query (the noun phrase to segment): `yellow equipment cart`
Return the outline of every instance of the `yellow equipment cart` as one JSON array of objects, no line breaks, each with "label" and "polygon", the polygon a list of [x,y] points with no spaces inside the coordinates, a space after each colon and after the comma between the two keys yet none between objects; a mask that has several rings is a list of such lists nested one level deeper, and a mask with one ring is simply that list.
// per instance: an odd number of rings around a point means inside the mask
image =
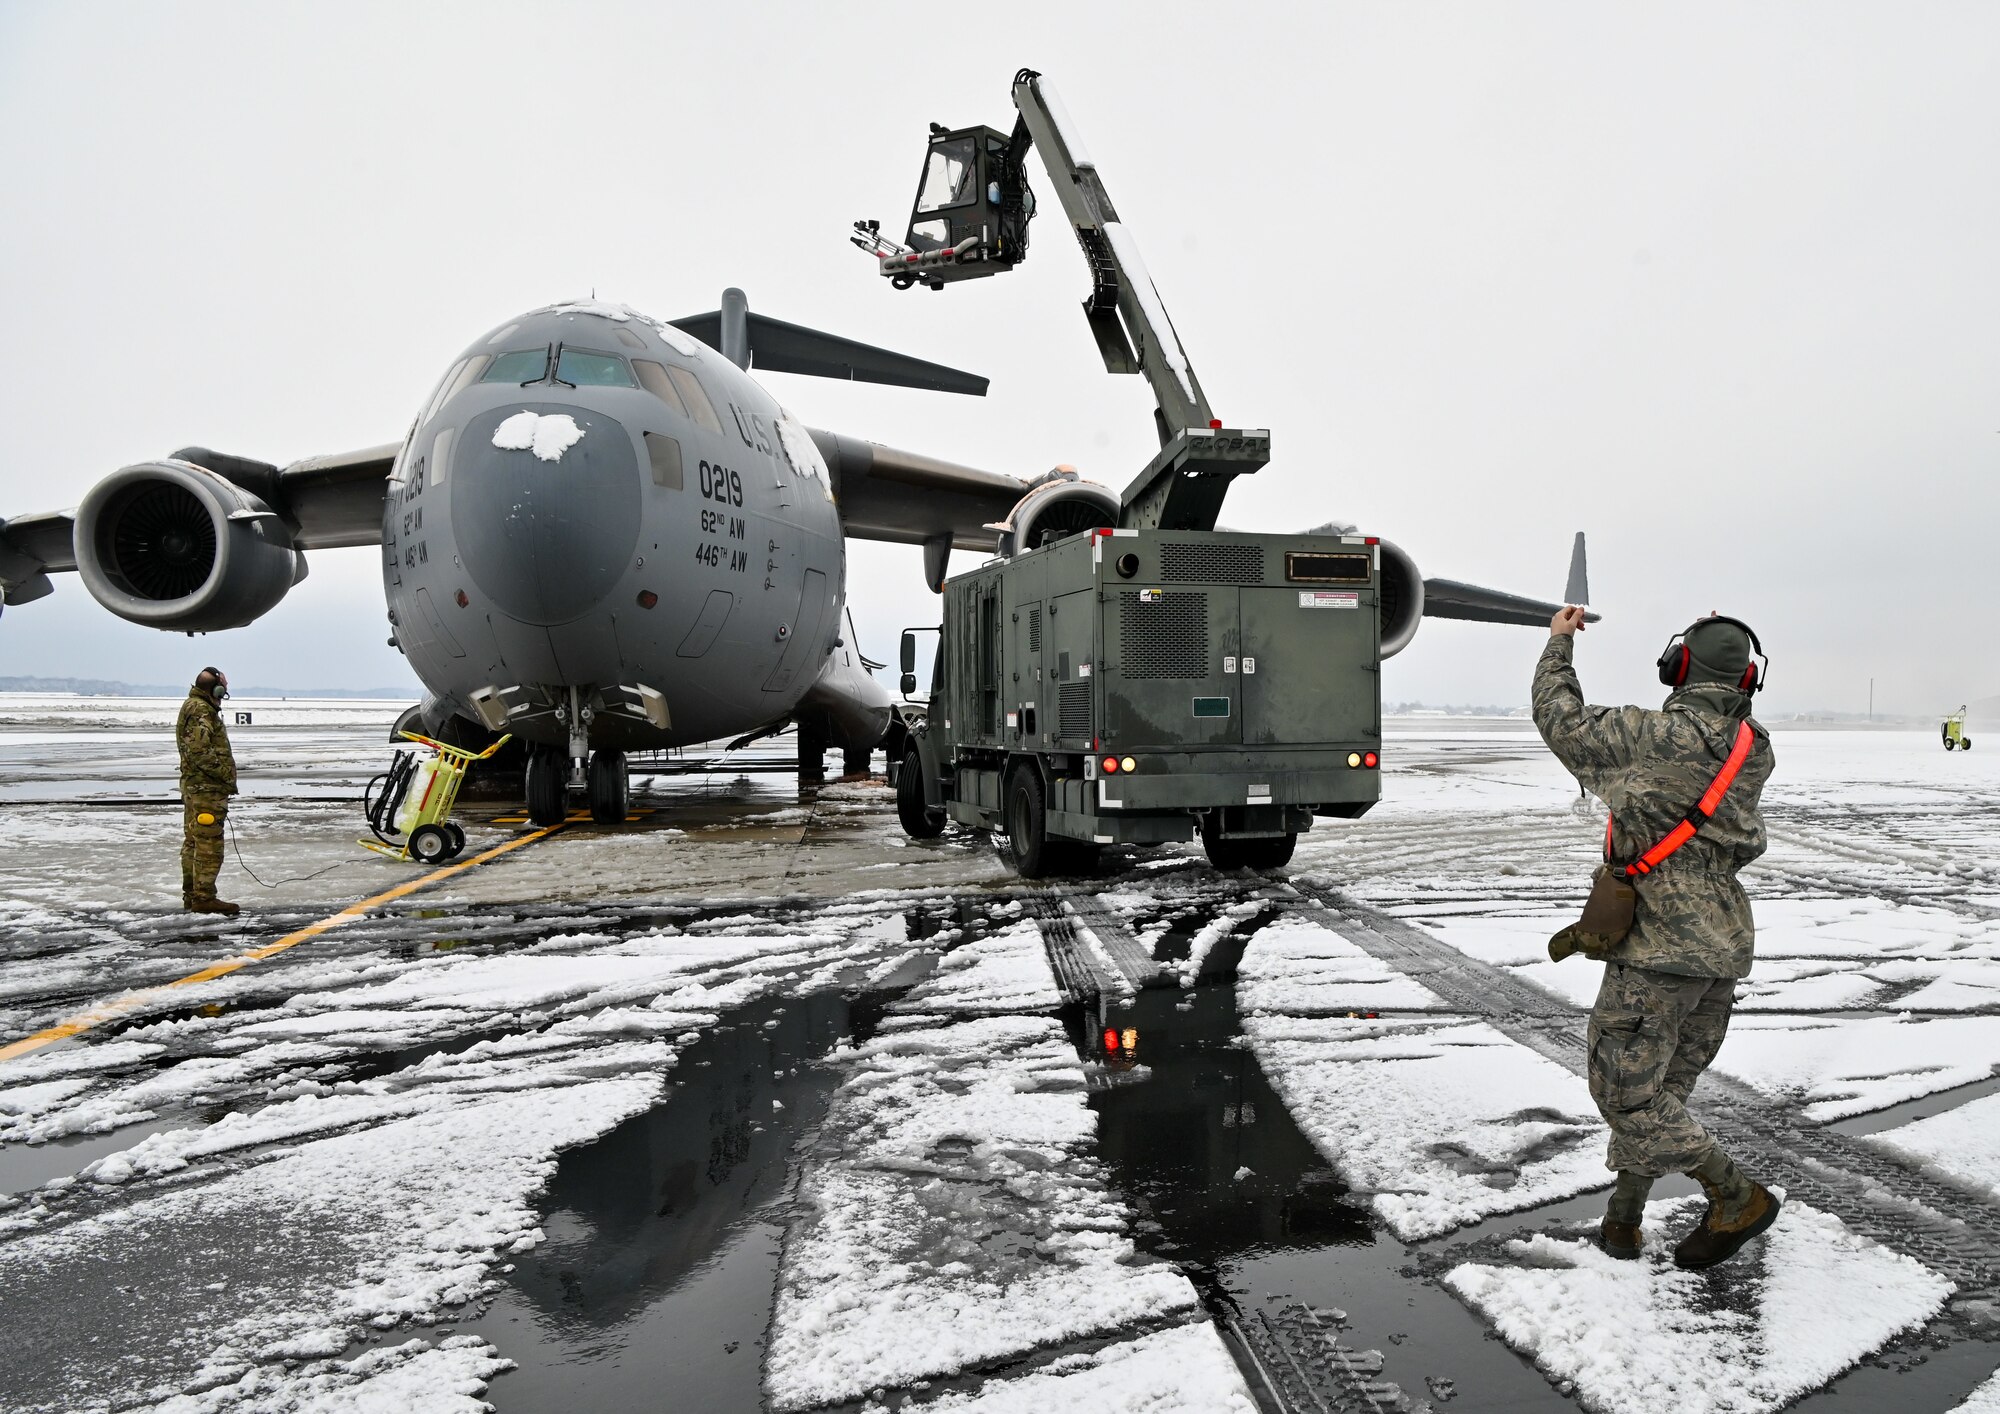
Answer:
[{"label": "yellow equipment cart", "polygon": [[449,818],[470,763],[492,757],[511,738],[505,735],[478,754],[406,730],[401,735],[430,753],[399,749],[389,770],[370,782],[364,793],[364,809],[374,840],[357,841],[365,847],[398,860],[414,859],[426,864],[442,864],[464,851],[466,832]]},{"label": "yellow equipment cart", "polygon": [[1962,706],[1957,712],[1946,717],[1942,724],[1941,731],[1944,749],[1949,750],[1957,749],[1970,750],[1972,746],[1971,738],[1965,734],[1964,728],[1967,708]]}]

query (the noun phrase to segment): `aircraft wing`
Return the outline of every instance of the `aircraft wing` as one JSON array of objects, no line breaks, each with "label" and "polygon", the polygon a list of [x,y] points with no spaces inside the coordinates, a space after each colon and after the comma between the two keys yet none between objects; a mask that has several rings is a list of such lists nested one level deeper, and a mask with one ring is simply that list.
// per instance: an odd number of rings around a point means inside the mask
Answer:
[{"label": "aircraft wing", "polygon": [[[743,342],[736,352],[740,366],[762,372],[775,371],[984,397],[990,381],[981,376],[748,311],[746,307],[730,312],[719,310],[670,321],[674,326],[728,355],[739,339]],[[741,319],[740,331],[732,326],[733,319]]]},{"label": "aircraft wing", "polygon": [[[283,467],[198,447],[183,448],[171,458],[200,466],[259,499],[284,522],[297,549],[310,550],[379,544],[387,480],[401,444],[391,443],[352,452],[307,458]],[[75,511],[25,515],[0,522],[0,593],[8,606],[30,602],[50,592],[49,573],[76,570]]]},{"label": "aircraft wing", "polygon": [[915,544],[950,538],[951,548],[993,551],[998,537],[988,526],[1003,519],[1029,488],[1027,482],[1009,475],[976,469],[814,428],[810,432],[833,473],[835,495],[846,535],[856,538]]},{"label": "aircraft wing", "polygon": [[[1545,626],[1564,605],[1542,601],[1446,579],[1425,579],[1422,613],[1426,616],[1529,626]],[[1585,533],[1577,531],[1565,591],[1566,604],[1584,605],[1589,602]],[[1586,613],[1585,622],[1597,622],[1602,617],[1596,613]]]},{"label": "aircraft wing", "polygon": [[[1563,605],[1445,579],[1428,578],[1424,580],[1423,616],[1526,626],[1546,626]],[[1595,613],[1586,613],[1586,622],[1597,622],[1601,616]]]}]

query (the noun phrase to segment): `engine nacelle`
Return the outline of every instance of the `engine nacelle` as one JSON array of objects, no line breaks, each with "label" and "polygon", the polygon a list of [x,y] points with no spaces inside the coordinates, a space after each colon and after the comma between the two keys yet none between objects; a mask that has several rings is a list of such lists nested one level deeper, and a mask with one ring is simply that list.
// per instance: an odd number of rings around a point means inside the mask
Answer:
[{"label": "engine nacelle", "polygon": [[1000,524],[999,554],[1006,559],[1056,540],[1101,527],[1117,526],[1122,506],[1117,494],[1103,485],[1080,479],[1072,469],[1058,468],[1030,487]]},{"label": "engine nacelle", "polygon": [[88,493],[77,512],[74,540],[78,570],[88,590],[101,605],[128,621],[163,630],[209,632],[244,626],[274,607],[305,574],[305,563],[282,520],[261,500],[205,468],[189,462],[170,460],[128,466],[103,479]]},{"label": "engine nacelle", "polygon": [[1416,635],[1423,614],[1425,597],[1423,576],[1408,554],[1387,540],[1379,543],[1381,566],[1379,592],[1381,623],[1381,653],[1384,658],[1391,657],[1409,645]]}]

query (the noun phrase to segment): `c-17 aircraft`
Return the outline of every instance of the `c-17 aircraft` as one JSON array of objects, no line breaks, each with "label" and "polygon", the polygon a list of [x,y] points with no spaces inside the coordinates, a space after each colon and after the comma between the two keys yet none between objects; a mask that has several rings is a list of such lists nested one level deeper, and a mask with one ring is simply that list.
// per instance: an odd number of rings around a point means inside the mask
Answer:
[{"label": "c-17 aircraft", "polygon": [[[844,536],[922,545],[927,584],[940,588],[951,548],[1007,553],[1118,522],[1119,496],[1062,468],[1032,480],[893,449],[802,423],[751,376],[754,368],[983,396],[986,379],[753,313],[733,288],[714,312],[664,322],[597,300],[545,305],[478,337],[448,369],[400,442],[279,465],[195,447],[111,472],[73,510],[0,520],[0,590],[11,607],[52,593],[51,572],[76,571],[97,602],[129,622],[190,634],[242,627],[272,610],[307,573],[307,552],[372,545],[380,552],[391,637],[427,689],[414,715],[428,733],[473,745],[506,731],[529,744],[524,784],[530,818],[545,824],[565,819],[571,790],[586,790],[594,819],[626,819],[627,754],[799,726],[801,743],[865,754],[897,728],[893,702],[845,633]],[[1423,615],[1540,624],[1557,605],[1442,580],[1424,580],[1406,553],[1382,543],[1382,654],[1408,645]],[[1149,282],[1117,300],[1142,364],[1161,341],[1164,315]],[[1580,601],[1580,542],[1570,596]]]}]

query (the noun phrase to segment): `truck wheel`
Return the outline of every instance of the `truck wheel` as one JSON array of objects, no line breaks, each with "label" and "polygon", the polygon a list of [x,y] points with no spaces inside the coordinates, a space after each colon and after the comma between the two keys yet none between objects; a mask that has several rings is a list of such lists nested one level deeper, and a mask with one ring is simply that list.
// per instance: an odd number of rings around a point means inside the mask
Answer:
[{"label": "truck wheel", "polygon": [[1294,832],[1279,837],[1253,839],[1237,842],[1243,865],[1253,870],[1268,870],[1282,867],[1290,862],[1295,849],[1297,836]]},{"label": "truck wheel", "polygon": [[629,774],[624,751],[601,749],[591,753],[586,771],[592,819],[599,823],[624,823],[629,801]]},{"label": "truck wheel", "polygon": [[1031,768],[1018,768],[1009,779],[1006,816],[1010,854],[1016,870],[1022,877],[1033,879],[1045,877],[1055,863],[1046,833],[1045,795],[1039,774]]},{"label": "truck wheel", "polygon": [[898,818],[907,836],[918,839],[936,838],[944,832],[946,822],[943,812],[931,810],[926,804],[924,774],[920,754],[912,748],[905,757],[898,775],[896,791]]},{"label": "truck wheel", "polygon": [[561,823],[566,818],[567,806],[566,763],[552,751],[538,749],[529,758],[525,772],[525,791],[528,816],[535,825],[545,827]]},{"label": "truck wheel", "polygon": [[1200,831],[1204,850],[1212,866],[1218,870],[1227,871],[1245,867],[1247,860],[1244,853],[1245,842],[1223,838],[1220,833],[1220,811],[1211,811],[1202,817]]}]

